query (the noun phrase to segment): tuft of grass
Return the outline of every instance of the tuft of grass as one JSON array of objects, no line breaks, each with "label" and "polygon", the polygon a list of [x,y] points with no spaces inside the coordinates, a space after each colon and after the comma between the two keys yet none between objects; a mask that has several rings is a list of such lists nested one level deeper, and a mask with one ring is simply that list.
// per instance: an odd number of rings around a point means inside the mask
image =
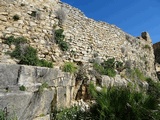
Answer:
[{"label": "tuft of grass", "polygon": [[70,62],[66,62],[64,65],[62,70],[65,72],[75,73],[77,71],[77,67],[74,63]]}]

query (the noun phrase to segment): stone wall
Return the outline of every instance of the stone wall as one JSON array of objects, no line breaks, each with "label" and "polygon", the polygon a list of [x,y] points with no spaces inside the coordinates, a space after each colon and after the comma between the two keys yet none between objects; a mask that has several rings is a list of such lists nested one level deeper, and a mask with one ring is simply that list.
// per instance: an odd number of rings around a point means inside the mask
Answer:
[{"label": "stone wall", "polygon": [[[69,107],[71,104],[71,100],[72,100],[75,83],[73,82],[75,81],[73,76],[68,73],[65,73],[57,69],[54,69],[39,67],[24,66],[5,64],[0,64],[0,109],[4,110],[5,108],[7,111],[8,117],[12,117],[17,116],[19,120],[32,120],[36,118],[44,116],[49,117],[54,110],[64,107]],[[21,87],[23,86],[27,89],[23,91],[22,91]],[[48,118],[44,120],[51,120]]]},{"label": "stone wall", "polygon": [[[108,59],[105,57],[113,57],[120,61],[124,63],[131,60],[132,66],[136,67],[143,71],[144,74],[151,77],[155,77],[154,57],[153,52],[151,40],[148,34],[145,35],[149,37],[142,36],[138,38],[132,36],[124,32],[119,28],[114,25],[102,22],[98,22],[88,18],[79,10],[67,4],[59,2],[58,0],[43,0],[39,1],[29,0],[24,1],[22,0],[16,0],[12,2],[1,1],[0,12],[0,35],[1,37],[0,41],[1,45],[0,49],[1,53],[0,58],[1,62],[10,63],[16,63],[16,60],[12,59],[4,53],[7,51],[11,51],[15,48],[2,43],[3,39],[2,38],[13,35],[17,37],[22,36],[26,37],[29,41],[30,45],[38,50],[38,54],[39,58],[49,60],[55,62],[55,65],[60,66],[62,65],[64,61],[80,61],[89,65],[92,61],[97,60],[102,61]],[[65,13],[66,17],[61,27],[64,29],[65,39],[68,43],[71,49],[66,52],[61,51],[58,46],[55,42],[54,37],[54,31],[59,28],[59,19],[57,18],[56,11],[61,8]],[[17,14],[20,18],[20,20],[16,21],[13,20],[13,16]],[[36,16],[34,17],[30,15],[36,10]],[[151,49],[144,48],[147,44]]]},{"label": "stone wall", "polygon": [[[157,80],[154,63],[154,57],[150,35],[146,32],[143,32],[140,37],[133,37],[114,25],[99,21],[99,22],[86,17],[81,11],[65,3],[63,3],[58,0],[0,0],[0,77],[0,109],[4,109],[6,107],[10,116],[13,116],[15,112],[19,120],[38,120],[41,118],[47,120],[51,119],[49,115],[54,109],[64,107],[70,106],[72,101],[78,96],[78,99],[84,99],[88,96],[85,96],[87,89],[87,84],[91,81],[96,82],[100,80],[100,86],[127,86],[128,83],[132,83],[134,81],[124,77],[119,72],[114,78],[107,76],[100,76],[100,79],[96,79],[96,78],[92,72],[93,61],[100,62],[113,57],[117,60],[122,62],[125,64],[130,63],[130,68],[137,68],[141,70],[145,76],[151,77]],[[18,37],[23,36],[28,39],[29,45],[37,49],[39,58],[54,62],[54,69],[45,68],[39,67],[23,66],[16,65],[18,60],[12,58],[5,53],[8,51],[13,51],[16,47],[13,45],[7,45],[3,43],[5,38],[12,35]],[[81,63],[82,67],[86,67],[84,74],[88,81],[82,80],[81,81],[71,74],[62,72],[59,68],[67,61],[78,63]],[[55,30],[59,29],[64,28],[65,41],[69,44],[69,51],[61,51],[57,44],[55,43],[54,34]],[[65,19],[61,26],[59,24],[59,20],[56,13],[59,9],[65,12]],[[22,85],[26,87],[26,91],[18,90]],[[141,81],[141,85],[146,88],[148,83]],[[14,15],[18,15],[20,19],[16,21],[13,18]],[[49,85],[42,90],[38,90],[45,84]],[[36,15],[32,16],[35,11]],[[77,94],[80,90],[80,95]],[[39,117],[43,115],[45,117]]]}]

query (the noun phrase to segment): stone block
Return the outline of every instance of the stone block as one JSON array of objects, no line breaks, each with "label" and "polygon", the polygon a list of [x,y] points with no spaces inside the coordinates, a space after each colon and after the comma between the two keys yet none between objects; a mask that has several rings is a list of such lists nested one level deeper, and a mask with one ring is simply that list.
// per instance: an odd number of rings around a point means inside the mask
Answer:
[{"label": "stone block", "polygon": [[3,87],[11,85],[16,85],[19,83],[17,83],[20,66],[19,65],[11,64],[5,64],[1,63],[0,66],[0,86],[4,86]]}]

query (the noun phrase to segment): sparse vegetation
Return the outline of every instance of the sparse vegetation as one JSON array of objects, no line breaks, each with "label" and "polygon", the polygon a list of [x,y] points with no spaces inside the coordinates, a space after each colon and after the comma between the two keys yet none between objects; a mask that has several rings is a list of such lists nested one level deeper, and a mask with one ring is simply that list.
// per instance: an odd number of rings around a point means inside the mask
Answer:
[{"label": "sparse vegetation", "polygon": [[43,92],[45,88],[49,88],[49,85],[45,82],[39,87],[38,92],[41,93]]},{"label": "sparse vegetation", "polygon": [[13,16],[13,20],[16,21],[20,19],[19,14],[18,16],[17,14]]},{"label": "sparse vegetation", "polygon": [[146,80],[146,78],[142,72],[137,68],[133,68],[135,69],[126,69],[126,76],[131,79],[134,80],[142,80],[142,81]]},{"label": "sparse vegetation", "polygon": [[66,62],[63,67],[63,71],[66,72],[75,73],[77,71],[77,67],[74,63],[70,62]]},{"label": "sparse vegetation", "polygon": [[59,46],[62,51],[67,51],[69,48],[69,46],[67,42],[65,41],[64,40],[65,36],[63,34],[63,29],[59,29],[55,31],[55,40],[56,42]]},{"label": "sparse vegetation", "polygon": [[48,67],[52,68],[53,66],[52,62],[49,62],[45,60],[39,60],[37,54],[37,50],[27,44],[27,40],[23,37],[13,38],[15,37],[11,36],[7,38],[6,38],[4,42],[4,43],[9,45],[14,44],[16,47],[12,52],[8,53],[10,56],[19,60],[19,63],[18,64],[32,65],[35,66]]},{"label": "sparse vegetation", "polygon": [[26,90],[26,87],[23,85],[19,87],[19,90],[24,91]]},{"label": "sparse vegetation", "polygon": [[146,49],[151,50],[151,47],[147,44],[142,48]]},{"label": "sparse vegetation", "polygon": [[103,62],[103,63],[100,64],[96,63],[93,64],[93,68],[100,74],[103,75],[107,75],[111,77],[114,77],[116,74],[115,67],[115,63],[116,63],[114,58],[110,58],[112,59],[108,59],[108,60]]}]

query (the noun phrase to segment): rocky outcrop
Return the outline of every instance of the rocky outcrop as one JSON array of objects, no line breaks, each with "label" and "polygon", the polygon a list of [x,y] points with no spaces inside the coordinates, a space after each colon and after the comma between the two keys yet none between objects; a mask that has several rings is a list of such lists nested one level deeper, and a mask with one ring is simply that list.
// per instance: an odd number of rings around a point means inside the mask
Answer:
[{"label": "rocky outcrop", "polygon": [[[46,116],[50,115],[52,111],[62,107],[67,107],[71,105],[71,102],[73,94],[74,87],[75,85],[73,76],[67,73],[61,72],[60,70],[56,69],[52,69],[40,67],[23,66],[15,65],[0,64],[0,109],[6,109],[6,111],[8,115],[6,116],[11,117],[17,116],[19,120],[29,120],[36,119],[38,117]],[[24,90],[23,88],[22,90],[22,86],[26,89]]]}]

